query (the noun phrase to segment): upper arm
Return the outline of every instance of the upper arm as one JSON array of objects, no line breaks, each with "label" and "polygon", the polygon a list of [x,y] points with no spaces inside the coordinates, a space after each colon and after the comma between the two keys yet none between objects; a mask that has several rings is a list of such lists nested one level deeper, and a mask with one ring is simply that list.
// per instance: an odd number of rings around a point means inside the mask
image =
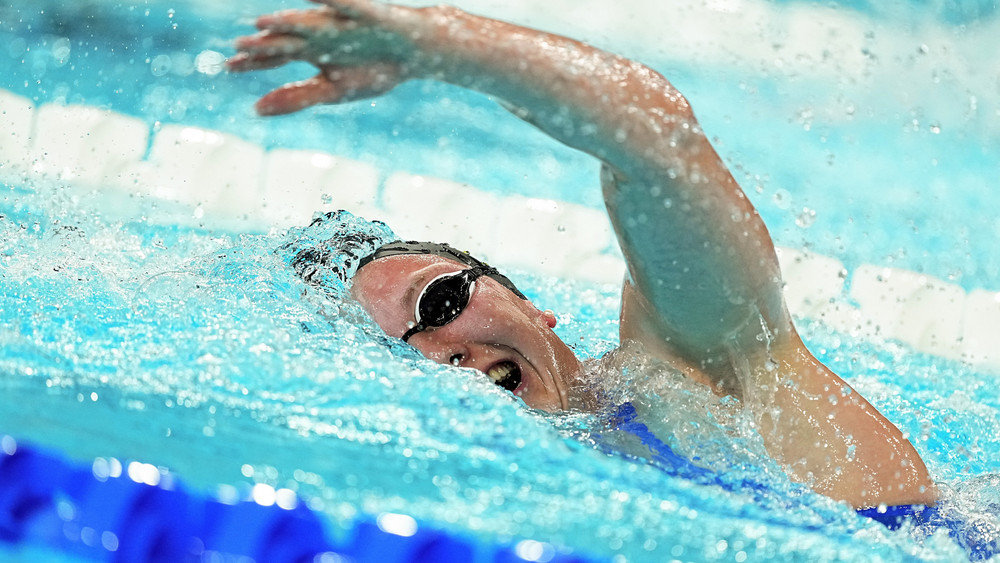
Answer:
[{"label": "upper arm", "polygon": [[604,162],[604,196],[637,296],[648,303],[648,336],[667,342],[688,360],[702,363],[756,338],[763,328],[777,334],[786,328],[777,263],[765,226],[699,128],[688,102],[662,75],[643,65],[573,40],[458,12],[453,12],[418,40],[431,76],[496,96],[518,115],[567,145],[592,155]]},{"label": "upper arm", "polygon": [[602,169],[602,183],[606,205],[628,267],[629,284],[634,306],[623,308],[622,327],[632,327],[626,336],[663,344],[672,353],[709,371],[730,363],[735,355],[754,362],[758,353],[766,353],[766,340],[781,337],[792,329],[783,303],[780,274],[773,244],[762,220],[692,119],[690,138],[675,144],[672,155],[652,160],[640,154],[622,160],[617,166],[606,163]]}]

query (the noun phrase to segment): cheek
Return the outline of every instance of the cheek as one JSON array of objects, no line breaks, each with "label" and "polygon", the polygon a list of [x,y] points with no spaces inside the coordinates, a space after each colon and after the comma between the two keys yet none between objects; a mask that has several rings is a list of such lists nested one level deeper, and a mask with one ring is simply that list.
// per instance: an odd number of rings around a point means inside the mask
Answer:
[{"label": "cheek", "polygon": [[352,288],[352,295],[379,326],[388,334],[395,334],[396,325],[404,326],[406,321],[401,319],[405,312],[400,310],[400,307],[379,293],[379,287],[365,286],[360,289]]}]

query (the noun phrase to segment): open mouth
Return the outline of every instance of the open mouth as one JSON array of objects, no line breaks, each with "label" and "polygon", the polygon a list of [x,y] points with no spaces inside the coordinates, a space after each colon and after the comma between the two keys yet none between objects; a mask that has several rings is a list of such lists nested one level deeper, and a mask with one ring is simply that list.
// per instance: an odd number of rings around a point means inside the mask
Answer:
[{"label": "open mouth", "polygon": [[495,384],[509,391],[514,391],[520,386],[522,379],[521,370],[519,366],[513,362],[509,361],[502,361],[489,368],[486,373],[493,380]]}]

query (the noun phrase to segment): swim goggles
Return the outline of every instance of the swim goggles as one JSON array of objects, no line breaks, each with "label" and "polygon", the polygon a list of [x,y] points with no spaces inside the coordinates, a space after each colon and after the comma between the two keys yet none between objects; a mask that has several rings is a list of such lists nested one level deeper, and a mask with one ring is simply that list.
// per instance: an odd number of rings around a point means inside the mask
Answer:
[{"label": "swim goggles", "polygon": [[432,279],[423,289],[417,298],[414,312],[416,324],[401,337],[404,342],[418,332],[441,327],[455,320],[468,305],[474,289],[476,279],[484,276],[492,278],[519,298],[527,300],[526,296],[516,288],[512,281],[489,265],[465,252],[443,243],[412,241],[394,241],[383,245],[373,253],[360,259],[358,267],[359,270],[371,262],[386,257],[401,255],[437,255],[469,267],[465,270],[443,274]]},{"label": "swim goggles", "polygon": [[462,271],[445,273],[434,278],[422,289],[417,298],[414,311],[416,324],[401,337],[404,342],[418,332],[442,327],[455,320],[468,305],[474,292],[476,280],[480,277],[498,273],[496,269],[485,265],[480,265]]}]

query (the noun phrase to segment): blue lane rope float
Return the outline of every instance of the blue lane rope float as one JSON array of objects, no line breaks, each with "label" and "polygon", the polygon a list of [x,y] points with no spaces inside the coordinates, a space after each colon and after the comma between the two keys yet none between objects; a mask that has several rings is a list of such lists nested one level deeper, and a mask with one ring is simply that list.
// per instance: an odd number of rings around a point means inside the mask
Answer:
[{"label": "blue lane rope float", "polygon": [[[169,478],[154,486],[139,482],[126,475],[109,476],[93,467],[68,461],[60,455],[18,443],[9,437],[0,436],[0,543],[43,546],[77,557],[107,562],[150,563],[216,560],[246,560],[271,563],[302,563],[332,561],[359,563],[520,563],[533,560],[530,553],[522,557],[518,546],[495,546],[415,524],[412,518],[402,515],[390,515],[407,523],[405,534],[383,524],[384,516],[372,521],[360,521],[337,539],[325,532],[322,517],[298,502],[293,509],[247,501],[231,504],[188,492]],[[554,563],[588,563],[593,560],[549,550],[545,559]]]},{"label": "blue lane rope float", "polygon": [[[106,562],[178,562],[214,560],[213,553],[228,561],[234,557],[266,563],[304,563],[330,560],[357,563],[521,563],[538,559],[521,553],[516,546],[495,546],[419,525],[406,515],[383,515],[374,521],[360,521],[337,539],[325,533],[322,517],[298,502],[290,509],[273,504],[267,506],[251,501],[229,503],[185,491],[169,474],[156,486],[137,479],[66,460],[61,455],[16,443],[12,438],[0,435],[0,543],[40,545],[80,557]],[[927,535],[943,527],[967,552],[973,561],[984,560],[1000,554],[998,531],[982,522],[950,517],[936,507],[892,506],[860,510],[859,514],[896,530],[908,522]],[[653,455],[652,463],[670,474],[731,489],[758,491],[765,486],[758,483],[727,483],[712,472],[678,456],[639,421],[632,404],[624,404],[612,421],[616,429],[638,436]],[[553,563],[589,563],[588,558],[549,551],[544,559]],[[598,442],[609,455],[624,455]],[[393,520],[405,522],[403,527],[386,525]]]}]

